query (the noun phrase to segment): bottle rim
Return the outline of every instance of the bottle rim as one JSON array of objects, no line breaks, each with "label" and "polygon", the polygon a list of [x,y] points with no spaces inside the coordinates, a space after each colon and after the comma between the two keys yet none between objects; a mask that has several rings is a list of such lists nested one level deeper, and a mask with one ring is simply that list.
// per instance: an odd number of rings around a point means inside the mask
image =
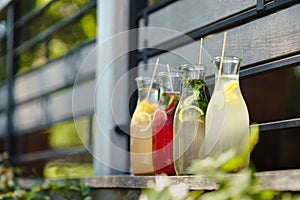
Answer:
[{"label": "bottle rim", "polygon": [[[223,58],[223,62],[226,61],[224,62],[232,60],[235,61],[242,62],[243,61],[240,57],[234,56],[224,56]],[[217,57],[213,57],[211,61],[213,62],[220,61],[222,57],[220,56],[215,56]]]},{"label": "bottle rim", "polygon": [[202,64],[182,64],[184,65],[180,65],[179,69],[182,70],[190,71],[199,70],[204,70],[204,72],[207,68],[207,66]]},{"label": "bottle rim", "polygon": [[171,71],[169,72],[161,71],[163,72],[158,72],[156,75],[157,77],[162,76],[167,76],[180,77],[181,76],[180,72]]},{"label": "bottle rim", "polygon": [[[139,76],[135,78],[135,81],[144,81],[142,80],[146,81],[149,81],[149,83],[152,79],[152,77],[144,76]],[[156,82],[156,78],[154,76],[153,81],[154,82]]]}]

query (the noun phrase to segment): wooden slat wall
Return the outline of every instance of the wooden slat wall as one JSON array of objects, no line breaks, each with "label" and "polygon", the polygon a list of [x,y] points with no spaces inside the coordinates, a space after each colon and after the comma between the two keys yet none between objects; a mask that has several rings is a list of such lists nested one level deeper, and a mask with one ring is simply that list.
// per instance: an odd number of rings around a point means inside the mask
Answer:
[{"label": "wooden slat wall", "polygon": [[[268,60],[299,52],[300,48],[300,21],[298,19],[300,15],[300,5],[297,4],[293,6],[262,18],[257,19],[253,21],[231,29],[227,30],[228,34],[225,55],[232,55],[241,57],[243,60],[242,66],[258,63],[259,62]],[[170,52],[159,55],[161,62],[170,63],[176,68],[180,64],[189,62],[194,63],[198,62],[199,42],[195,42],[188,45],[180,47]],[[212,68],[212,65],[210,59],[215,56],[219,56],[221,53],[223,38],[223,32],[221,33],[215,33],[204,38],[204,46],[203,63]],[[157,36],[154,32],[160,32],[157,28],[152,34],[148,33],[147,42],[151,44],[149,41],[155,41]],[[152,70],[148,68],[148,70],[140,71],[141,74],[151,74]],[[149,62],[153,62],[157,57],[153,57]],[[172,17],[168,20],[172,21]],[[213,70],[209,70],[211,74]]]},{"label": "wooden slat wall", "polygon": [[[43,67],[34,71],[22,75],[16,78],[14,90],[14,97],[17,105],[14,112],[14,129],[18,132],[29,130],[31,130],[52,124],[61,120],[71,119],[73,115],[72,110],[72,95],[73,89],[72,85],[74,81],[81,64],[87,55],[92,51],[95,46],[95,43],[90,43],[86,45],[62,58],[51,62],[47,64]],[[74,110],[74,115],[80,116],[85,113],[91,115],[93,112],[93,98],[95,87],[94,74],[95,76],[95,62],[84,65],[79,78],[82,80],[77,80],[76,89],[76,97],[82,99],[82,104],[78,105]],[[4,134],[6,130],[6,116],[4,111],[0,115],[0,136]],[[0,95],[4,97],[7,93],[5,84],[0,87]],[[0,101],[0,109],[5,109],[6,105],[6,98],[2,98]],[[90,81],[86,82],[86,76]],[[85,81],[81,84],[79,83]]]},{"label": "wooden slat wall", "polygon": [[[153,34],[151,32],[145,33],[140,34],[140,41],[147,37],[148,47],[151,47],[157,45],[162,42],[175,37],[179,34],[186,33],[188,32],[204,26],[221,19],[250,8],[256,6],[256,0],[234,0],[236,1],[228,0],[181,0],[183,1],[178,1],[150,15],[148,21],[148,27],[159,27],[165,29],[170,29],[174,31],[174,32],[167,34],[163,33],[161,34],[157,33]],[[140,23],[140,27],[144,27],[144,19],[142,19]]]}]

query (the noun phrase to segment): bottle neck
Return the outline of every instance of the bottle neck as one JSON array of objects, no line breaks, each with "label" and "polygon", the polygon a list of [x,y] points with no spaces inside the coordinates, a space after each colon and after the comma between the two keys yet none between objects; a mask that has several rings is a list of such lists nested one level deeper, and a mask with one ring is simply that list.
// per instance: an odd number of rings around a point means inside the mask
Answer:
[{"label": "bottle neck", "polygon": [[212,59],[212,61],[215,67],[215,89],[217,89],[220,87],[222,87],[227,84],[231,82],[239,82],[239,74],[241,59],[237,57],[226,57],[220,58],[222,57],[217,57]]},{"label": "bottle neck", "polygon": [[[158,89],[154,88],[153,88],[149,90],[149,88],[138,88],[138,103],[142,101],[147,99],[149,102],[150,103],[154,104],[158,104]],[[149,96],[148,94],[149,92]]]},{"label": "bottle neck", "polygon": [[214,57],[212,61],[215,67],[216,77],[226,75],[235,75],[239,76],[240,67],[241,59],[237,57],[226,57],[220,58],[222,57],[216,57],[215,59]]}]

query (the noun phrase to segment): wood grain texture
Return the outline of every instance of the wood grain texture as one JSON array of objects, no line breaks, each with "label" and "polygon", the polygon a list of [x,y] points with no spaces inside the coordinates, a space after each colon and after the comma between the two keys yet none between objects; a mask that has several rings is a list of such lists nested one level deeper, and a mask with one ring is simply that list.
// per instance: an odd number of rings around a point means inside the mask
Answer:
[{"label": "wood grain texture", "polygon": [[[228,56],[232,55],[237,56],[243,59],[243,65],[253,64],[259,62],[271,59],[300,51],[300,22],[298,19],[300,15],[300,3],[287,9],[278,12],[263,18],[261,18],[243,25],[226,31],[228,32],[225,54]],[[223,38],[223,33],[219,33],[205,39],[205,48],[213,58],[215,56],[220,56]]]},{"label": "wood grain texture", "polygon": [[[66,84],[73,83],[78,69],[79,69],[81,64],[86,57],[92,50],[95,47],[96,43],[91,43],[85,46],[84,46],[75,52],[71,53],[64,57],[60,59],[55,60],[36,70],[29,73],[26,73],[16,78],[15,82],[14,93],[14,97],[16,102],[20,102],[40,95],[45,94],[65,86]],[[83,70],[87,73],[95,73],[95,63],[90,65],[90,69]]]},{"label": "wood grain texture", "polygon": [[[186,33],[193,30],[204,26],[213,22],[229,16],[252,7],[256,5],[256,0],[238,0],[234,1],[230,0],[181,0],[183,1],[178,1],[154,13],[149,16],[149,22],[148,27],[160,27],[166,29],[171,29],[180,33]],[[162,34],[148,39],[149,46],[153,46],[165,40],[172,38],[177,35],[171,35]]]},{"label": "wood grain texture", "polygon": [[[87,76],[92,78],[95,73],[95,59],[89,59],[85,61],[84,66],[82,66],[82,62],[95,46],[95,43],[90,43],[83,46],[75,52],[71,53],[64,57],[50,62],[44,66],[29,73],[25,73],[17,77],[16,78],[14,88],[14,99],[17,104],[24,101],[34,98],[37,98],[26,102],[16,106],[14,111],[13,118],[14,127],[16,131],[26,130],[38,127],[54,122],[68,118],[70,118],[74,115],[79,115],[85,112],[93,112],[94,101],[93,94],[94,96],[95,81],[87,82],[79,86],[79,84],[75,87],[76,91],[75,95],[77,104],[72,111],[72,97],[73,87],[70,87],[62,92],[57,92],[53,94],[49,95],[44,98],[38,98],[40,96],[73,84],[76,78],[77,83],[78,83]],[[4,84],[0,86],[0,96],[3,97],[0,101],[0,109],[5,108],[7,101],[7,86]],[[4,111],[0,115],[0,136],[4,134],[6,129],[6,116]],[[79,68],[81,74],[77,74]]]},{"label": "wood grain texture", "polygon": [[[73,117],[80,116],[85,113],[93,114],[94,108],[94,101],[95,81],[89,81],[76,87],[53,94],[44,99],[39,99],[25,103],[20,105],[15,108],[14,117],[14,127],[16,131],[24,131],[59,121],[62,121]],[[6,122],[1,120],[6,120],[6,116],[2,119],[0,116],[0,124]],[[1,134],[1,128],[0,131]]]},{"label": "wood grain texture", "polygon": [[[228,34],[225,52],[225,56],[237,56],[243,59],[242,66],[253,64],[261,62],[291,54],[295,54],[300,52],[300,21],[298,20],[300,15],[300,3],[289,8],[277,12],[268,16],[253,21],[231,29],[227,30]],[[165,62],[177,67],[181,64],[186,63],[198,63],[199,45],[199,41],[194,41],[193,43],[180,47],[158,56],[162,62]],[[203,50],[203,64],[207,65],[209,69],[207,74],[212,74],[214,70],[211,60],[214,56],[220,56],[223,42],[223,32],[222,32],[204,37]],[[152,57],[149,62],[153,62],[157,57]],[[145,74],[150,72],[144,71],[140,71]]]}]

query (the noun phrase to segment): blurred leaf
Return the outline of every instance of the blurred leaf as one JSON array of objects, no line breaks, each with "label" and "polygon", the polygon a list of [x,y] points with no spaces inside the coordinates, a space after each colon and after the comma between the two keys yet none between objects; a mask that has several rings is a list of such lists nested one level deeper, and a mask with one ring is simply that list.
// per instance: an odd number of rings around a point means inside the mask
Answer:
[{"label": "blurred leaf", "polygon": [[90,187],[88,186],[84,186],[83,184],[82,191],[82,196],[87,196],[90,192]]},{"label": "blurred leaf", "polygon": [[245,157],[239,156],[237,156],[232,158],[222,165],[222,170],[230,172],[231,171],[233,171],[237,169],[245,164]]},{"label": "blurred leaf", "polygon": [[263,200],[270,200],[274,199],[275,193],[274,195],[274,191],[268,190],[263,190],[265,191],[261,191],[260,195],[260,199]]},{"label": "blurred leaf", "polygon": [[251,126],[250,131],[250,151],[251,153],[258,142],[259,140],[259,126],[255,124]]},{"label": "blurred leaf", "polygon": [[88,196],[83,199],[85,200],[92,200],[92,197],[90,196]]}]

